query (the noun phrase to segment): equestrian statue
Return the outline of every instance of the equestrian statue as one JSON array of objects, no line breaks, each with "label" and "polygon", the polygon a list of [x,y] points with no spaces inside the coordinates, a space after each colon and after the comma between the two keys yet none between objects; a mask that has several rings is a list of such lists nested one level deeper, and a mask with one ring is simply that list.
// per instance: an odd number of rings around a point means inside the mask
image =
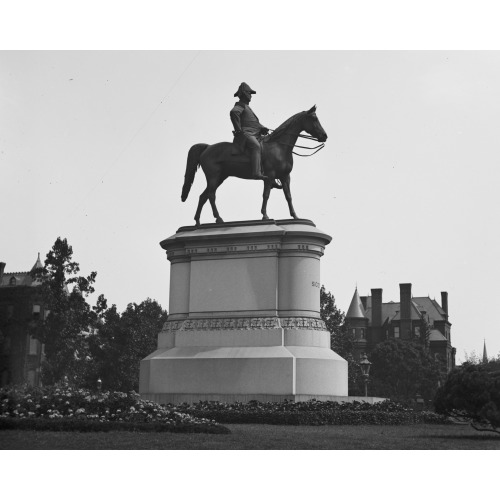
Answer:
[{"label": "equestrian statue", "polygon": [[[316,106],[292,116],[270,134],[268,128],[261,125],[257,117],[249,105],[252,95],[257,93],[244,81],[233,96],[240,98],[229,113],[234,129],[234,143],[223,142],[210,145],[202,143],[193,145],[188,152],[187,164],[181,198],[183,202],[187,199],[198,167],[201,166],[206,176],[207,187],[200,196],[195,218],[196,226],[200,226],[200,217],[203,206],[209,200],[217,223],[223,223],[215,203],[217,188],[230,176],[246,179],[264,180],[263,201],[261,211],[263,220],[269,219],[267,212],[267,202],[272,188],[282,189],[288,204],[291,217],[298,219],[292,204],[290,188],[290,176],[293,166],[293,149],[299,136],[323,143],[327,140],[327,136],[316,115]],[[313,148],[305,148],[320,150],[324,144]],[[309,136],[301,135],[304,130]]]}]

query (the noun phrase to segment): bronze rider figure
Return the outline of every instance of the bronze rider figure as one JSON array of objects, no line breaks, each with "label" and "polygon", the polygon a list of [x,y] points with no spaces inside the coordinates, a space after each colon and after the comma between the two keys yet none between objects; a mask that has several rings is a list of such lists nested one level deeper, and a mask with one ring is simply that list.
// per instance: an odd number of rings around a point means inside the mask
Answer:
[{"label": "bronze rider figure", "polygon": [[268,177],[263,175],[261,161],[261,146],[260,142],[263,136],[269,134],[269,129],[261,124],[253,111],[249,105],[253,94],[257,94],[247,83],[242,82],[234,96],[240,99],[234,106],[230,112],[230,116],[234,129],[233,134],[238,144],[243,149],[247,148],[250,152],[250,159],[253,179],[266,180]]}]

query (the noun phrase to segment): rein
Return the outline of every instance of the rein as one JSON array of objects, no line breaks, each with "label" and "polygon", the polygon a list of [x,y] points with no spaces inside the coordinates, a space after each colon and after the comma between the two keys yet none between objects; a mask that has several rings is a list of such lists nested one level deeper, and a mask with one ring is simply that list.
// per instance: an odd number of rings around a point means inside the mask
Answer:
[{"label": "rein", "polygon": [[[298,148],[311,150],[315,150],[313,153],[309,154],[303,154],[297,153],[293,151],[291,152],[295,155],[303,157],[308,157],[312,156],[318,152],[325,147],[325,143],[321,142],[318,146],[313,147],[309,147],[301,146],[295,144],[294,143],[293,148]],[[320,141],[316,138],[312,136],[303,134],[299,134],[298,137],[318,142],[320,142]],[[281,144],[290,145],[292,145],[282,142],[281,143]],[[269,130],[269,131],[274,132],[274,130],[270,129]]]}]

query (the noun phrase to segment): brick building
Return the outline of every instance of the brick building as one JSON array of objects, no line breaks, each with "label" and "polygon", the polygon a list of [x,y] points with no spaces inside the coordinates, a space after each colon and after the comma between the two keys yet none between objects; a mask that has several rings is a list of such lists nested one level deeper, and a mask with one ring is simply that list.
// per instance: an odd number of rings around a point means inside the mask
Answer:
[{"label": "brick building", "polygon": [[5,272],[6,263],[0,262],[0,385],[29,383],[34,386],[40,385],[40,369],[43,356],[43,345],[30,335],[30,327],[37,319],[45,316],[46,312],[40,296],[39,287],[41,283],[32,276],[32,271],[43,266],[38,253],[38,258],[30,271],[16,272]]},{"label": "brick building", "polygon": [[423,333],[423,326],[424,320],[430,325],[429,346],[430,351],[445,360],[449,372],[455,365],[455,357],[456,349],[451,346],[451,326],[448,315],[448,292],[441,292],[441,305],[428,297],[412,297],[410,283],[400,284],[400,301],[384,303],[382,299],[382,289],[371,289],[371,296],[359,296],[356,288],[350,305],[346,315],[346,324],[353,334],[355,343],[355,356],[359,357],[362,352],[368,353],[380,342],[391,338],[410,339],[420,337]]}]

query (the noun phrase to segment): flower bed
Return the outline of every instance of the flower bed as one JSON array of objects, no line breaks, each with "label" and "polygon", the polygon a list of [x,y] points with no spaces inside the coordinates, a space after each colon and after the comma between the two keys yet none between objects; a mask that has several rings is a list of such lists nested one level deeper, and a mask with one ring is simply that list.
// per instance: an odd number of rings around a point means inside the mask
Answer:
[{"label": "flower bed", "polygon": [[40,430],[56,430],[103,431],[116,430],[229,433],[230,431],[209,418],[193,416],[173,409],[168,409],[150,401],[141,400],[137,393],[107,392],[95,393],[85,389],[78,389],[62,386],[52,386],[39,389],[25,387],[5,388],[0,390],[0,428],[22,428]]},{"label": "flower bed", "polygon": [[449,423],[448,419],[429,411],[416,411],[405,405],[389,401],[385,401],[373,404],[357,402],[312,401],[294,403],[287,401],[280,403],[266,403],[255,401],[247,403],[240,403],[200,402],[192,405],[184,404],[176,406],[166,404],[166,408],[185,413],[200,418],[213,419],[221,423],[254,423],[282,425],[394,425],[428,423]]}]

